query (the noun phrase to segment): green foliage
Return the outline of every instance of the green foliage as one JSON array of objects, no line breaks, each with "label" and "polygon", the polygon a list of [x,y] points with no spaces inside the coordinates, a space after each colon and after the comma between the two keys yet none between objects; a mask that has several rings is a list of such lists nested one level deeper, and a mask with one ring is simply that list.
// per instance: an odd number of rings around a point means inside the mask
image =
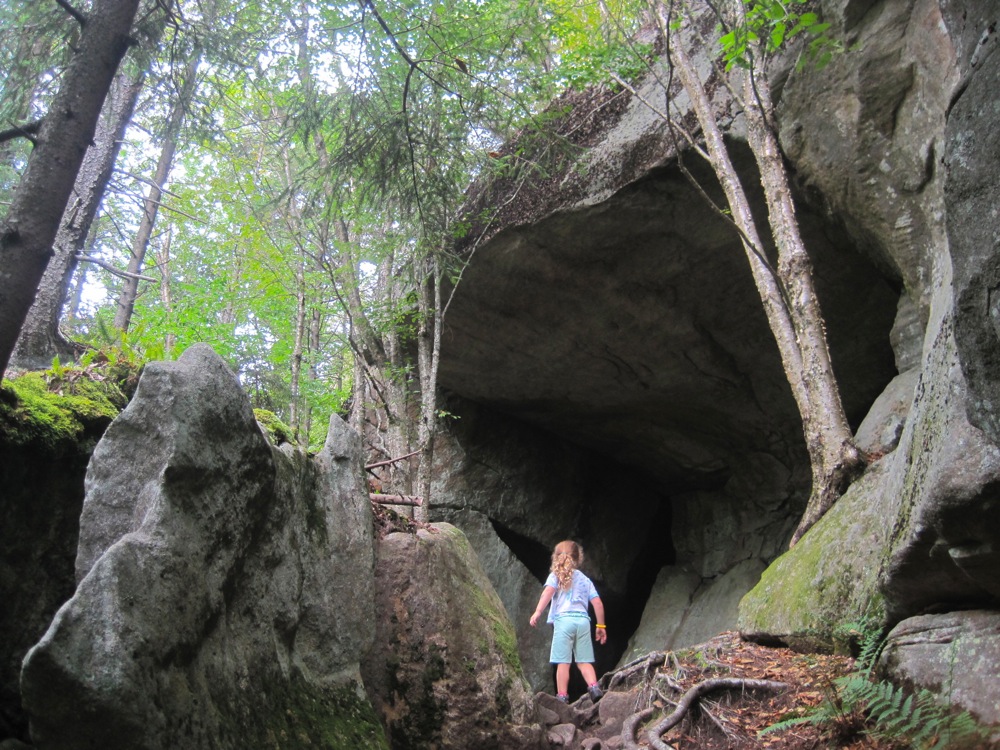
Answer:
[{"label": "green foliage", "polygon": [[804,52],[799,61],[799,67],[811,63],[820,68],[829,63],[833,56],[843,49],[842,43],[829,36],[830,24],[822,21],[816,13],[805,8],[812,6],[810,0],[740,0],[744,6],[744,19],[723,33],[719,39],[727,71],[735,66],[750,68],[755,51],[770,54],[780,49],[788,41],[800,36],[806,39]]}]

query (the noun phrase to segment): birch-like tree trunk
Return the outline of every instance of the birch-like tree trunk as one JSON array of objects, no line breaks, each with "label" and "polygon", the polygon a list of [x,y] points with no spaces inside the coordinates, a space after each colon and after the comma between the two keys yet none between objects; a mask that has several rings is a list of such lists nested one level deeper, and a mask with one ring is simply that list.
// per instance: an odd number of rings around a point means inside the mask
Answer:
[{"label": "birch-like tree trunk", "polygon": [[858,473],[863,464],[844,410],[825,334],[825,325],[814,283],[811,262],[800,233],[784,163],[773,127],[773,108],[768,77],[752,70],[745,72],[744,101],[749,143],[757,161],[768,207],[770,226],[778,252],[778,275],[785,290],[796,332],[801,364],[798,374],[806,391],[809,407],[802,415],[804,433],[812,467],[812,489],[806,509],[792,538],[793,545],[836,501]]},{"label": "birch-like tree trunk", "polygon": [[94,0],[86,17],[75,52],[55,98],[41,125],[27,168],[18,186],[8,213],[0,229],[0,371],[6,370],[20,332],[52,253],[52,246],[86,151],[93,138],[103,104],[120,63],[131,43],[130,31],[140,0]]},{"label": "birch-like tree trunk", "polygon": [[417,282],[419,293],[418,365],[420,384],[420,416],[418,428],[418,444],[420,452],[420,462],[418,470],[417,494],[423,498],[423,504],[416,509],[415,518],[426,522],[430,513],[434,439],[437,431],[437,376],[439,367],[442,324],[441,270],[438,255],[432,254],[425,262],[427,271],[423,278],[418,275]]},{"label": "birch-like tree trunk", "polygon": [[768,264],[745,190],[732,163],[705,88],[685,49],[683,28],[671,34],[661,13],[657,16],[666,42],[670,61],[690,99],[706,143],[707,155],[724,191],[743,244],[800,416],[812,471],[812,486],[807,508],[793,536],[792,545],[829,509],[859,472],[861,462],[843,408],[826,340],[825,328],[812,278],[812,268],[799,231],[785,168],[772,127],[773,109],[765,73],[757,69],[745,79],[742,102],[748,127],[748,141],[757,161],[769,211],[769,229],[778,253],[777,269]]}]

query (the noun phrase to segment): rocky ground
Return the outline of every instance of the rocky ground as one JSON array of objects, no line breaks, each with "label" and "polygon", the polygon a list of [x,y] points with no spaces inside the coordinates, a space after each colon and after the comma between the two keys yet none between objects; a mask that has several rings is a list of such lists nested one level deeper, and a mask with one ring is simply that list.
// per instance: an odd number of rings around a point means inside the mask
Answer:
[{"label": "rocky ground", "polygon": [[[691,688],[705,681],[739,679],[787,684],[778,690],[718,690],[705,694],[677,725],[660,737],[666,746],[678,750],[741,750],[760,747],[769,750],[814,750],[840,747],[849,750],[902,750],[911,746],[906,742],[877,737],[860,712],[847,713],[822,727],[803,722],[782,730],[761,734],[762,730],[792,717],[804,715],[834,694],[834,680],[856,669],[851,657],[796,653],[786,648],[770,648],[742,641],[736,633],[723,634],[697,648],[654,657],[602,679],[608,693],[595,707],[586,696],[568,707],[558,704],[552,696],[538,695],[538,702],[549,729],[549,742],[554,747],[588,750],[614,750],[651,747],[648,731],[664,719]],[[623,737],[622,726],[639,713],[640,718],[631,745]],[[936,742],[931,747],[955,747],[949,743]]]}]

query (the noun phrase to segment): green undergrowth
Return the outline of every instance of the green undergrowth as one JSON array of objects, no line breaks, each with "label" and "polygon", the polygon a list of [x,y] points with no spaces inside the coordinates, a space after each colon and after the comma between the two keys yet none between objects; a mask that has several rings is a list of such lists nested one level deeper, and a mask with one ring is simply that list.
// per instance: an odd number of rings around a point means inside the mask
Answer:
[{"label": "green undergrowth", "polygon": [[915,750],[929,750],[933,748],[970,749],[986,747],[988,733],[968,711],[957,711],[927,689],[909,690],[876,676],[875,669],[884,644],[884,631],[874,622],[859,624],[863,635],[854,671],[835,680],[826,687],[824,700],[804,712],[789,716],[761,731],[761,735],[783,731],[805,723],[821,727],[834,737],[851,737],[861,734],[904,748]]},{"label": "green undergrowth", "polygon": [[50,370],[26,373],[0,383],[0,444],[19,447],[34,446],[44,450],[57,451],[75,443],[86,449],[92,447],[109,423],[125,408],[138,380],[139,369],[107,361],[62,367],[57,359]]}]

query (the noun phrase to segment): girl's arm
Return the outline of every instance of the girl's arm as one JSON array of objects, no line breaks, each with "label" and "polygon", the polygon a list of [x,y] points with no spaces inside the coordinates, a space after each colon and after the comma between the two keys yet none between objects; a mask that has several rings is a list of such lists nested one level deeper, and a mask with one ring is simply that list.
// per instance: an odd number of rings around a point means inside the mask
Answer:
[{"label": "girl's arm", "polygon": [[594,597],[590,602],[594,609],[596,618],[597,625],[595,637],[599,644],[605,644],[607,636],[606,630],[605,613],[603,603],[600,597]]},{"label": "girl's arm", "polygon": [[535,627],[545,608],[551,600],[556,590],[555,588],[549,586],[545,586],[540,597],[535,611],[532,615],[529,622],[532,627]]}]

